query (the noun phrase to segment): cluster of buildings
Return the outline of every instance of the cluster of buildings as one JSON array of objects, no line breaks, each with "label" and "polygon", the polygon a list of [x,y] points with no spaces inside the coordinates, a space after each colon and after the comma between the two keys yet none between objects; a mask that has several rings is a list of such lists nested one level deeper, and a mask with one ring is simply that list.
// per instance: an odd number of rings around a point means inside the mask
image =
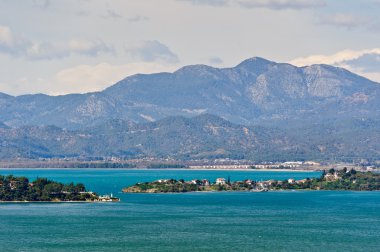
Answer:
[{"label": "cluster of buildings", "polygon": [[[205,179],[198,180],[197,178],[197,180],[193,180],[189,181],[179,180],[180,183],[190,184],[202,186],[210,186],[211,184],[209,180]],[[171,179],[160,179],[153,182],[162,183],[170,183]],[[224,184],[226,184],[225,181]],[[218,179],[217,180],[218,182]]]},{"label": "cluster of buildings", "polygon": [[[283,181],[274,180],[258,181],[247,179],[248,180],[234,182],[233,184],[242,184],[250,186],[254,186],[260,188],[268,188],[276,184],[280,185],[284,183]],[[210,182],[210,181],[206,179],[202,179],[200,180],[196,179],[196,180],[187,181],[179,180],[179,182],[183,183],[196,185],[201,186],[210,186],[214,184]],[[222,178],[217,178],[215,181],[214,185],[231,185],[229,177],[228,179]],[[291,178],[287,180],[288,185],[289,184],[302,184],[306,183],[309,179],[294,180],[296,179]],[[161,180],[157,180],[154,182],[163,183],[169,183],[173,180],[167,179],[159,179]]]},{"label": "cluster of buildings", "polygon": [[232,163],[206,163],[202,164],[196,163],[189,165],[189,168],[194,169],[302,169],[300,168],[307,169],[317,169],[322,166],[320,163],[312,161],[303,161],[305,162],[297,161],[290,161],[286,162],[277,162],[255,163],[238,163],[240,162]]},{"label": "cluster of buildings", "polygon": [[335,181],[339,179],[340,178],[337,172],[336,171],[333,173],[328,173],[324,175],[325,180],[328,181]]}]

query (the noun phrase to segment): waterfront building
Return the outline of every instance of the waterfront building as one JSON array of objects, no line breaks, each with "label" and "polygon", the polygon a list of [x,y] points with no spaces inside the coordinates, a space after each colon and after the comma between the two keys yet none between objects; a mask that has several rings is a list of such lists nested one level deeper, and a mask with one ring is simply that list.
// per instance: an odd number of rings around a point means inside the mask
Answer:
[{"label": "waterfront building", "polygon": [[215,184],[220,185],[225,185],[226,183],[226,182],[225,178],[217,178]]}]

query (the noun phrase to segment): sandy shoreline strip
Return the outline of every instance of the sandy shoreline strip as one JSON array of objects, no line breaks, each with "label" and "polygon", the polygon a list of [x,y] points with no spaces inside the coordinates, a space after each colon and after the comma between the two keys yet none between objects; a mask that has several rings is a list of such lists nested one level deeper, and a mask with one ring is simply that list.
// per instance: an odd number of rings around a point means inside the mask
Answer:
[{"label": "sandy shoreline strip", "polygon": [[229,169],[207,168],[154,168],[0,168],[0,172],[2,170],[6,171],[15,170],[77,170],[113,170],[128,170],[135,171],[139,170],[150,171],[163,171],[167,170],[174,171],[236,171],[259,172],[318,172],[321,170],[293,169]]},{"label": "sandy shoreline strip", "polygon": [[298,170],[292,169],[227,169],[209,168],[211,169],[203,168],[191,168],[185,170],[192,170],[197,171],[195,170],[208,171],[238,171],[257,172],[317,172],[320,170],[310,170],[302,169]]}]

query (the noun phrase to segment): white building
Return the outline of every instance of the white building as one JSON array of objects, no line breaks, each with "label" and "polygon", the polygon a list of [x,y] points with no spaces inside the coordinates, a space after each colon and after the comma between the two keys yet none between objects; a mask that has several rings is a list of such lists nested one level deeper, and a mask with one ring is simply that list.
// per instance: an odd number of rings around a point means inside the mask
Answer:
[{"label": "white building", "polygon": [[155,182],[162,183],[166,183],[170,180],[168,179],[160,179]]},{"label": "white building", "polygon": [[295,182],[296,181],[292,178],[288,179],[288,181],[289,184],[294,184]]},{"label": "white building", "polygon": [[199,183],[199,180],[191,180],[191,182],[189,183],[196,185],[200,184]]},{"label": "white building", "polygon": [[328,173],[324,176],[325,180],[328,181],[334,181],[339,179],[339,174],[338,176],[337,172],[334,172],[334,174]]},{"label": "white building", "polygon": [[223,178],[217,178],[215,184],[220,185],[225,185],[226,184],[226,180]]}]

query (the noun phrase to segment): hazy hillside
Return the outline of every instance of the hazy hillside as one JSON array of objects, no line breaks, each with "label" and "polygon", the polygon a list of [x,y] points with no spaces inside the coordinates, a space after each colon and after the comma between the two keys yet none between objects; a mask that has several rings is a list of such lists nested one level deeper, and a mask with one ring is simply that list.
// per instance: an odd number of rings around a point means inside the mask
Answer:
[{"label": "hazy hillside", "polygon": [[380,85],[342,69],[326,65],[316,65],[300,68],[287,64],[280,64],[260,58],[251,58],[232,68],[219,69],[203,65],[186,66],[173,73],[164,73],[130,76],[101,92],[84,94],[74,94],[54,97],[40,94],[14,97],[3,94],[0,95],[0,120],[10,126],[37,125],[52,125],[72,129],[77,129],[99,124],[111,119],[121,119],[141,123],[178,115],[193,116],[204,113],[214,114],[236,123],[247,125],[260,124],[279,126],[284,121],[301,119],[301,123],[320,123],[328,119],[334,120],[380,118]]},{"label": "hazy hillside", "polygon": [[380,131],[378,121],[363,121],[359,120],[347,121],[343,124],[326,123],[323,127],[317,126],[310,128],[287,126],[282,129],[256,126],[247,127],[235,124],[215,116],[205,114],[194,118],[176,117],[171,117],[150,123],[138,124],[120,120],[114,120],[83,130],[73,131],[65,130],[52,126],[26,126],[19,128],[0,128],[0,159],[52,157],[81,157],[94,158],[116,156],[126,158],[151,157],[170,157],[178,159],[217,158],[224,157],[262,161],[285,160],[305,160],[312,159],[349,160],[353,158],[360,158],[377,159],[380,154]]}]

